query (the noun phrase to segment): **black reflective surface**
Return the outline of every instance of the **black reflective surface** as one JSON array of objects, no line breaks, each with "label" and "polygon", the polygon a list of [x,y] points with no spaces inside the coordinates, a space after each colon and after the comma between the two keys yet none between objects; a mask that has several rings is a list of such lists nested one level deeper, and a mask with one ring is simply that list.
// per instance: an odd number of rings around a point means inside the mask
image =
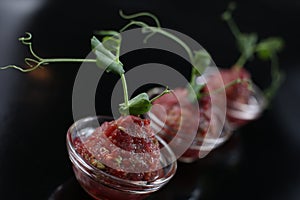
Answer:
[{"label": "black reflective surface", "polygon": [[[236,16],[237,21],[243,31],[256,31],[263,37],[281,35],[286,41],[286,47],[280,56],[281,66],[286,74],[286,79],[274,101],[271,108],[265,112],[262,117],[239,130],[230,141],[214,151],[208,157],[191,164],[179,163],[177,174],[168,185],[148,199],[168,199],[172,200],[191,199],[264,199],[293,200],[300,199],[300,123],[299,107],[300,97],[300,64],[298,53],[300,31],[296,28],[300,22],[300,4],[297,0],[277,1],[264,0],[247,2],[240,1]],[[75,180],[67,154],[65,140],[66,131],[73,122],[72,113],[72,90],[79,64],[55,64],[27,75],[14,70],[0,71],[0,199],[84,199],[89,199]],[[122,9],[126,12],[151,11],[159,17],[163,25],[191,36],[210,52],[218,66],[228,67],[233,64],[238,56],[233,37],[219,17],[228,2],[213,1],[196,3],[177,1],[109,1],[105,2],[89,0],[84,1],[32,0],[0,0],[0,66],[12,63],[22,65],[24,56],[29,56],[26,48],[18,42],[17,37],[24,35],[24,31],[29,31],[34,35],[33,42],[35,51],[43,57],[85,57],[90,50],[89,40],[94,30],[105,29],[117,29],[126,23],[118,17],[118,10]],[[180,67],[184,62],[173,55],[148,54],[141,52],[136,54],[125,55],[128,69],[136,65],[148,62],[159,62],[173,66],[187,76],[189,69]],[[110,115],[109,92],[116,77],[104,77],[103,81],[107,83],[105,89],[96,96],[98,114]],[[254,80],[263,88],[268,82],[266,63],[254,61],[247,65],[254,76]],[[61,190],[56,189],[61,185]]]}]

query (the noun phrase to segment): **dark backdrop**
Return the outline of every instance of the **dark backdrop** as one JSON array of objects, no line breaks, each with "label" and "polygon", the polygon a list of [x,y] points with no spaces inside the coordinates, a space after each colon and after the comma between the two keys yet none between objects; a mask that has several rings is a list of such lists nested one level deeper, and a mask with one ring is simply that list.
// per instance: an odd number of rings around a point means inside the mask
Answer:
[{"label": "dark backdrop", "polygon": [[[262,37],[281,35],[286,41],[286,48],[280,55],[280,64],[286,75],[286,79],[274,100],[271,108],[265,112],[261,118],[237,131],[230,141],[204,159],[192,164],[179,164],[178,171],[173,180],[153,198],[160,199],[268,199],[293,200],[300,199],[300,132],[300,121],[299,108],[297,104],[300,100],[299,73],[300,75],[299,46],[300,3],[296,0],[255,0],[251,1],[238,1],[238,8],[234,15],[242,31],[249,32],[256,32]],[[0,67],[11,63],[22,65],[24,56],[29,55],[27,49],[18,42],[17,38],[29,30],[33,35],[34,48],[42,57],[85,57],[90,51],[89,40],[94,30],[105,29],[118,29],[126,23],[118,14],[119,8],[128,13],[150,11],[157,15],[164,27],[174,29],[192,37],[211,53],[216,64],[222,67],[229,67],[237,60],[238,53],[234,45],[234,39],[225,24],[220,19],[220,15],[227,6],[228,1],[147,1],[143,0],[135,1],[116,0],[108,1],[87,0],[83,1],[35,0],[0,0]],[[79,64],[56,64],[26,75],[14,70],[0,71],[0,199],[47,199],[61,183],[67,188],[60,194],[62,199],[82,199],[86,196],[73,179],[73,173],[67,156],[65,144],[65,135],[68,128],[73,123],[71,101],[73,84]],[[159,62],[177,67],[184,75],[188,75],[190,69],[181,67],[185,62],[171,54],[137,52],[124,57],[126,68],[148,62]],[[247,64],[247,68],[254,74],[253,78],[259,86],[264,87],[269,81],[267,63],[254,61]],[[117,77],[103,79],[107,85],[103,94],[96,96],[98,114],[110,115],[109,93]],[[74,193],[76,197],[71,197],[69,193]]]}]

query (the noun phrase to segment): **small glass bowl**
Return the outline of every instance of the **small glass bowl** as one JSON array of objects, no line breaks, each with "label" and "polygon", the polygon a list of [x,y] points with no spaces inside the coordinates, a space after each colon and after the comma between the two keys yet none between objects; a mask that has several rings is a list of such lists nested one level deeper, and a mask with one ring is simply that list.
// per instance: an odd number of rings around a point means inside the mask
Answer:
[{"label": "small glass bowl", "polygon": [[173,152],[168,146],[160,137],[156,136],[159,142],[160,146],[164,148],[160,155],[160,161],[163,167],[163,175],[153,181],[135,181],[124,179],[122,179],[107,173],[93,166],[83,158],[80,155],[74,148],[74,140],[78,137],[89,137],[99,125],[106,121],[112,121],[111,117],[98,116],[96,117],[89,117],[76,121],[69,129],[67,133],[67,147],[70,159],[73,165],[73,170],[78,181],[85,191],[94,198],[100,200],[112,199],[117,200],[126,200],[130,199],[135,200],[143,199],[159,189],[163,186],[172,178],[176,171],[177,167],[176,158]]},{"label": "small glass bowl", "polygon": [[[227,122],[225,122],[225,124],[220,135],[217,138],[209,136],[210,137],[205,137],[198,135],[197,134],[192,144],[184,153],[178,160],[182,162],[188,163],[193,162],[199,159],[204,157],[210,152],[221,145],[228,140],[228,139],[232,134],[232,130]],[[206,135],[211,135],[216,134],[210,130],[210,132]]]},{"label": "small glass bowl", "polygon": [[[193,162],[206,156],[209,152],[223,144],[232,134],[232,130],[229,124],[226,120],[222,130],[221,129],[221,133],[217,130],[212,127],[208,131],[204,136],[197,133],[194,138],[191,144],[186,148],[184,152],[175,150],[175,149],[179,149],[177,145],[185,145],[184,142],[186,141],[185,138],[180,137],[176,137],[177,131],[168,126],[155,115],[154,113],[148,112],[146,117],[151,119],[152,122],[151,125],[154,131],[169,144],[172,149],[175,153],[178,158],[178,160],[182,162],[189,163]],[[216,120],[218,120],[214,123],[221,123],[221,119],[217,115]],[[172,141],[174,139],[177,140],[176,142]],[[174,145],[170,144],[171,140]]]},{"label": "small glass bowl", "polygon": [[233,130],[235,130],[251,121],[256,119],[261,115],[267,104],[266,100],[262,92],[253,82],[251,86],[252,88],[249,99],[247,104],[241,103],[235,101],[229,100],[227,100],[227,110],[226,115],[229,123]]},{"label": "small glass bowl", "polygon": [[[222,144],[230,137],[232,133],[232,129],[226,118],[224,122],[225,117],[221,110],[216,106],[210,115],[214,115],[213,120],[210,124],[209,128],[206,134],[196,133],[193,138],[190,138],[191,131],[188,132],[183,130],[180,131],[168,126],[155,112],[148,112],[144,117],[150,119],[152,128],[158,135],[166,141],[175,153],[179,161],[187,163],[193,162],[206,156],[208,153]],[[148,91],[148,94],[150,98],[159,94],[165,89],[161,87],[156,87]],[[187,120],[193,120],[196,118],[186,119]],[[184,148],[180,148],[180,146],[185,146]]]}]

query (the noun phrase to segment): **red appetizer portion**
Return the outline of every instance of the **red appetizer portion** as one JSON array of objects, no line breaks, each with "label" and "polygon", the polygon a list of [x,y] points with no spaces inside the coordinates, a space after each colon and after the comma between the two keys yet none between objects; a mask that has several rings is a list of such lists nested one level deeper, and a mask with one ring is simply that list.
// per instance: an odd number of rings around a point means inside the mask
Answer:
[{"label": "red appetizer portion", "polygon": [[[232,85],[228,87],[225,88],[226,93],[227,101],[234,101],[247,104],[248,103],[251,92],[251,86],[249,82],[250,78],[251,80],[251,76],[250,74],[246,69],[235,66],[234,66],[230,69],[220,69],[220,73],[222,77],[225,86],[226,85],[232,83]],[[222,87],[221,85],[218,87]]]},{"label": "red appetizer portion", "polygon": [[257,119],[264,109],[265,107],[265,99],[262,93],[251,81],[251,76],[249,72],[245,68],[241,68],[237,66],[234,66],[230,69],[222,69],[221,74],[225,85],[228,85],[238,79],[238,82],[226,88],[227,106],[227,113],[226,111],[227,118],[232,127],[231,128],[235,129],[255,119]]},{"label": "red appetizer portion", "polygon": [[[199,103],[203,105],[211,103],[209,95],[205,95],[211,92],[218,91],[218,89],[223,88],[225,89],[227,107],[226,114],[228,121],[232,124],[232,128],[238,127],[256,118],[262,111],[264,107],[263,96],[256,96],[260,94],[254,94],[254,92],[260,92],[258,91],[254,91],[255,88],[251,82],[251,76],[249,72],[245,69],[238,66],[234,66],[229,69],[220,69],[219,71],[223,81],[218,80],[218,74],[210,76],[207,80],[207,84],[201,89],[200,93],[204,95],[199,99]],[[208,85],[211,90],[209,92]]]},{"label": "red appetizer portion", "polygon": [[228,69],[218,69],[221,76],[221,80],[217,73],[211,75],[206,79],[207,83],[204,86],[200,91],[201,98],[198,100],[203,104],[209,104],[210,93],[218,92],[218,90],[224,88],[227,102],[233,101],[241,103],[246,104],[248,103],[251,92],[251,76],[249,72],[245,69],[237,66],[233,66],[232,68]]},{"label": "red appetizer portion", "polygon": [[74,145],[77,152],[88,162],[95,167],[100,169],[109,174],[124,179],[136,181],[152,181],[162,176],[164,174],[161,170],[162,167],[160,163],[160,150],[159,143],[155,136],[153,131],[150,126],[150,120],[146,119],[142,119],[138,117],[129,115],[110,122],[105,122],[90,135],[87,139],[83,140],[77,137],[74,141]]},{"label": "red appetizer portion", "polygon": [[[154,135],[149,124],[149,120],[140,119],[139,117],[128,115],[112,121],[111,118],[101,116],[84,118],[75,122],[70,128],[67,134],[67,145],[70,158],[73,164],[73,169],[76,177],[81,186],[95,199],[109,199],[124,200],[131,199],[136,200],[143,199],[151,193],[156,191],[164,185],[172,178],[176,171],[176,158],[173,152],[162,139]],[[162,147],[164,150],[160,151]]]},{"label": "red appetizer portion", "polygon": [[[211,106],[209,99],[206,101],[201,101],[201,103],[193,102],[192,103],[188,96],[189,93],[187,88],[176,88],[170,93],[165,95],[153,102],[154,107],[148,115],[153,121],[158,129],[162,129],[157,133],[170,144],[171,140],[176,140],[180,141],[181,145],[186,145],[183,143],[189,143],[185,151],[181,153],[179,160],[185,162],[191,162],[199,159],[200,155],[208,152],[213,149],[214,145],[218,145],[218,139],[221,134],[217,127],[220,126],[216,123],[222,123],[219,117],[219,113],[212,113]],[[225,136],[225,130],[222,130],[224,135]],[[177,148],[177,146],[172,146],[170,147]],[[226,134],[230,134],[227,131]],[[205,137],[206,141],[204,143]]]},{"label": "red appetizer portion", "polygon": [[152,113],[156,115],[160,119],[162,120],[169,129],[177,131],[181,128],[184,132],[188,133],[192,133],[194,127],[198,127],[197,122],[200,116],[198,111],[193,104],[189,101],[188,96],[188,90],[184,88],[175,88],[172,92],[161,97],[153,102],[153,105],[157,105],[161,106],[161,109],[152,109]]}]

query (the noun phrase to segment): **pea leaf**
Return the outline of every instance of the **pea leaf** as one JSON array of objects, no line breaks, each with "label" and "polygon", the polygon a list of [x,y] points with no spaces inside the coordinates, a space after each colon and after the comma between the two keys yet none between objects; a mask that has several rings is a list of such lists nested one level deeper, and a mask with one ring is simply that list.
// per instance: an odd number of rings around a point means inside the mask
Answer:
[{"label": "pea leaf", "polygon": [[167,88],[169,87],[166,87],[166,88],[163,92],[152,99],[150,101],[148,94],[144,93],[142,93],[129,100],[128,105],[127,107],[125,104],[125,103],[120,104],[119,110],[121,114],[127,114],[138,115],[143,114],[147,112],[151,109],[152,105],[152,102],[164,95],[171,92],[172,91]]},{"label": "pea leaf", "polygon": [[267,60],[271,58],[272,56],[273,55],[277,53],[283,49],[284,43],[283,39],[278,37],[271,37],[263,40],[259,43],[258,43],[256,48],[256,52],[259,58],[263,60]]},{"label": "pea leaf", "polygon": [[255,50],[256,45],[257,41],[257,34],[253,33],[247,34],[245,33],[241,33],[238,37],[237,44],[240,51],[245,57],[247,59],[251,58]]},{"label": "pea leaf", "polygon": [[123,72],[124,74],[123,64],[119,61],[117,61],[118,59],[112,52],[105,48],[103,44],[95,37],[92,37],[91,42],[91,46],[93,51],[96,56],[96,65],[102,69],[106,70],[108,72],[112,72],[121,75]]},{"label": "pea leaf", "polygon": [[102,43],[104,47],[110,51],[115,55],[116,55],[120,45],[120,41],[119,39],[114,37],[115,36],[106,36],[102,39]]},{"label": "pea leaf", "polygon": [[96,34],[99,35],[114,36],[119,36],[119,32],[112,30],[99,30],[101,31],[96,31]]},{"label": "pea leaf", "polygon": [[[205,84],[193,84],[192,87],[193,91],[196,95],[196,98],[199,99],[201,98],[203,94],[200,92],[205,86]],[[193,102],[197,99],[194,99],[194,96],[191,90],[189,93],[189,96],[188,97],[191,102]]]},{"label": "pea leaf", "polygon": [[107,50],[99,40],[94,36],[93,36],[91,40],[91,45],[93,51],[95,51],[93,52],[98,51],[105,55],[109,58],[113,60],[116,59],[116,56],[112,54],[109,50]]},{"label": "pea leaf", "polygon": [[207,51],[203,50],[197,50],[199,51],[194,51],[194,53],[193,66],[197,68],[198,69],[201,74],[207,66],[211,63],[211,58]]},{"label": "pea leaf", "polygon": [[117,53],[120,49],[121,41],[121,36],[119,32],[112,30],[103,30],[101,31],[97,31],[96,34],[104,36],[102,39],[102,43],[104,47],[110,51],[115,55],[119,54]]},{"label": "pea leaf", "polygon": [[124,74],[123,64],[121,62],[117,62],[111,59],[110,59],[105,55],[101,52],[97,51],[95,51],[96,59],[96,65],[100,68],[104,70],[106,70],[106,72],[113,72],[113,73],[121,75],[123,72]]},{"label": "pea leaf", "polygon": [[142,93],[129,100],[128,105],[128,107],[126,107],[124,103],[120,104],[120,106],[119,110],[121,114],[128,114],[128,112],[133,115],[138,115],[143,114],[147,112],[151,109],[152,105],[150,100],[149,99],[148,95],[146,93]]}]

